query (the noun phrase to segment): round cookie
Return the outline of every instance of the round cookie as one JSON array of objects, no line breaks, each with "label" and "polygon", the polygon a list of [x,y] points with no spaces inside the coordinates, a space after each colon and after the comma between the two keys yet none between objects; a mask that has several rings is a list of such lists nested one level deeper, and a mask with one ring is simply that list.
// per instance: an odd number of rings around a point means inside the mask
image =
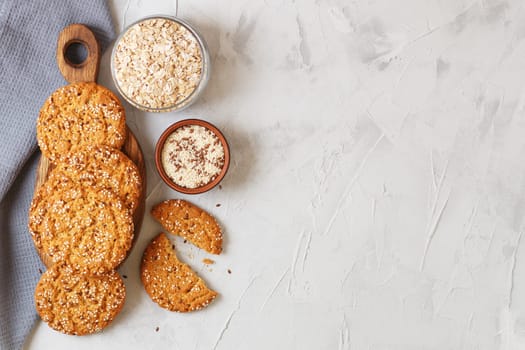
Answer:
[{"label": "round cookie", "polygon": [[125,112],[123,107],[118,99],[110,90],[92,82],[82,82],[68,85],[58,89],[46,100],[40,111],[37,123],[37,139],[42,153],[54,163],[62,155],[69,152],[76,147],[80,147],[88,145],[105,145],[116,148],[121,148],[125,141],[126,135]]},{"label": "round cookie", "polygon": [[142,181],[137,166],[123,153],[113,148],[106,146],[100,145],[98,146],[88,146],[70,153],[62,157],[53,171],[61,173],[84,186],[90,186],[108,189],[119,196],[120,199],[133,211],[137,208],[142,188]]},{"label": "round cookie", "polygon": [[141,267],[141,278],[146,291],[153,301],[163,308],[173,311],[186,312],[202,309],[215,299],[217,293],[206,286],[204,281],[187,265],[179,261],[171,243],[165,234],[161,233],[153,239],[147,247],[143,255]]},{"label": "round cookie", "polygon": [[101,274],[116,268],[125,258],[128,251],[131,247],[133,235],[133,224],[131,212],[116,195],[106,189],[98,189],[94,187],[86,187],[76,183],[60,173],[52,172],[47,180],[38,190],[33,199],[29,212],[29,229],[37,249],[48,256],[54,263],[65,262],[75,269],[84,273]]},{"label": "round cookie", "polygon": [[126,294],[124,282],[117,272],[111,271],[106,274],[95,276],[83,274],[64,264],[57,264],[45,272],[38,283],[35,292],[35,299],[36,309],[42,320],[55,330],[66,334],[77,335],[83,335],[98,332],[107,326],[121,310],[124,304]]}]

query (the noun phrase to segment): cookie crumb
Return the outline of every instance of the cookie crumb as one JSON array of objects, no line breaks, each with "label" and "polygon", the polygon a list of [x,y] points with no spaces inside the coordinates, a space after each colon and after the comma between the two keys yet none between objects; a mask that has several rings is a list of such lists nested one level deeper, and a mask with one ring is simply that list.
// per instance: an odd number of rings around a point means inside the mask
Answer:
[{"label": "cookie crumb", "polygon": [[204,264],[208,265],[216,263],[215,262],[215,261],[211,259],[206,258],[202,260]]}]

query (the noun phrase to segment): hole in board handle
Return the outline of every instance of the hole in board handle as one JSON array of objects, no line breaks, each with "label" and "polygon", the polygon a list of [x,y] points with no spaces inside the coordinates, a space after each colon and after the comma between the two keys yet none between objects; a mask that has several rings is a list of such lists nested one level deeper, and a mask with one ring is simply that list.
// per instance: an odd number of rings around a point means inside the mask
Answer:
[{"label": "hole in board handle", "polygon": [[69,42],[66,46],[64,50],[64,57],[66,62],[72,66],[78,68],[83,66],[86,62],[89,55],[89,51],[87,45],[83,41],[77,40]]}]

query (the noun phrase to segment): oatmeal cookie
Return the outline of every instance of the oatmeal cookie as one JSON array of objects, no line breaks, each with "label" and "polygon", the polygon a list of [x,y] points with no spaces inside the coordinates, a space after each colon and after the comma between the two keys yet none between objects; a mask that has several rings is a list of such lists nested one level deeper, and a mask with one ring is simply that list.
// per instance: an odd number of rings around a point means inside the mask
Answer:
[{"label": "oatmeal cookie", "polygon": [[207,306],[218,294],[206,286],[204,281],[187,265],[179,261],[177,257],[173,246],[165,234],[161,233],[153,239],[146,249],[143,255],[141,267],[141,278],[146,291],[153,301],[163,308],[173,311],[186,312],[198,310]]},{"label": "oatmeal cookie", "polygon": [[138,168],[125,154],[111,147],[98,145],[100,146],[88,146],[62,156],[53,172],[60,172],[74,181],[88,187],[92,186],[107,189],[118,195],[123,202],[133,211],[137,208],[142,190],[142,182]]},{"label": "oatmeal cookie", "polygon": [[118,98],[108,89],[92,82],[82,82],[67,85],[55,91],[45,102],[40,111],[37,123],[37,140],[43,155],[55,163],[59,157],[77,147],[89,145],[105,145],[116,148],[122,148],[126,137],[125,111]]},{"label": "oatmeal cookie", "polygon": [[83,335],[98,332],[107,326],[121,310],[124,304],[126,293],[123,281],[117,272],[111,271],[105,274],[96,276],[83,274],[64,264],[57,264],[45,272],[38,283],[35,292],[35,299],[36,309],[42,320],[55,330],[66,334],[77,335]]},{"label": "oatmeal cookie", "polygon": [[37,249],[48,256],[54,263],[65,262],[77,270],[94,274],[105,273],[117,267],[125,258],[132,244],[133,232],[133,224],[131,212],[119,198],[109,190],[83,186],[58,173],[52,172],[44,184],[37,190],[29,211],[29,229]]},{"label": "oatmeal cookie", "polygon": [[164,229],[173,234],[178,235],[186,239],[198,247],[212,254],[220,254],[222,250],[222,230],[214,218],[205,211],[185,200],[166,200],[156,205],[151,212],[154,218],[160,222]]}]

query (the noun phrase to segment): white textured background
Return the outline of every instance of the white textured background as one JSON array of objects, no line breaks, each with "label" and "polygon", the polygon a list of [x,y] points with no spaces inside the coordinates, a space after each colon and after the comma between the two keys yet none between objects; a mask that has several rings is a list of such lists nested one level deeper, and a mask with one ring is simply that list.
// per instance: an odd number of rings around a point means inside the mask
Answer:
[{"label": "white textured background", "polygon": [[[225,251],[217,259],[175,239],[181,259],[194,267],[221,296],[207,309],[191,314],[170,313],[152,303],[140,284],[139,263],[144,246],[161,229],[147,213],[139,241],[120,273],[127,275],[128,300],[122,313],[104,333],[80,338],[62,335],[39,323],[27,349],[274,349],[361,349],[366,350],[525,349],[525,241],[521,239],[525,224],[525,2],[521,0],[327,0],[309,1],[263,0],[243,1],[179,0],[179,14],[202,32],[210,47],[213,69],[208,87],[198,103],[182,113],[148,114],[127,107],[129,124],[139,138],[149,165],[147,209],[165,198],[187,198],[213,213],[225,228]],[[172,191],[159,180],[152,158],[156,139],[169,124],[187,117],[200,117],[217,125],[229,140],[234,160],[221,188],[199,196],[183,196]],[[112,3],[119,28],[152,13],[175,14],[176,1],[116,0]],[[107,53],[102,62],[100,82],[112,88]],[[208,268],[201,261],[204,256],[217,261]]]}]

